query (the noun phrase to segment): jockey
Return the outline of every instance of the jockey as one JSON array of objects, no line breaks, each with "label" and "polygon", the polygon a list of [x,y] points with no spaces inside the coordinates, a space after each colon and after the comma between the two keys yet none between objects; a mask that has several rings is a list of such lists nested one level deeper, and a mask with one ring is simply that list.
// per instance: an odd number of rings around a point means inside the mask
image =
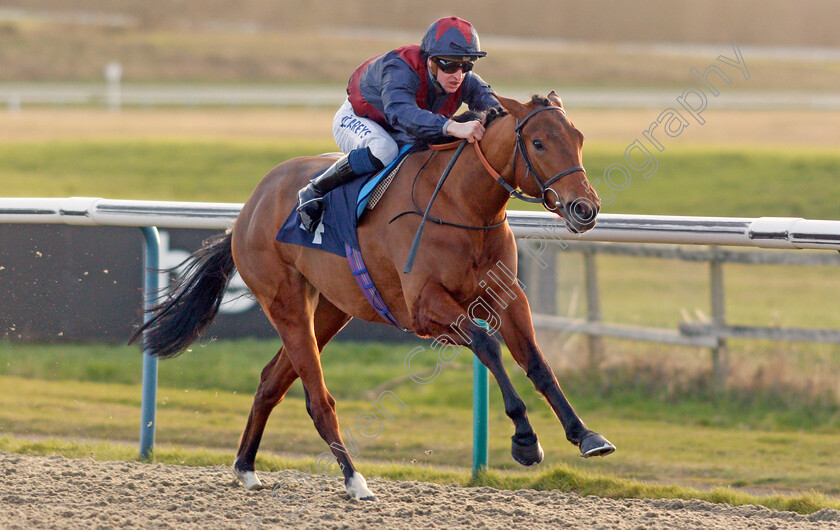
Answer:
[{"label": "jockey", "polygon": [[466,139],[471,143],[482,139],[484,128],[480,121],[456,122],[450,119],[464,101],[471,110],[481,111],[500,106],[492,90],[472,69],[476,59],[487,55],[480,50],[478,34],[470,23],[457,17],[446,17],[434,22],[427,30],[420,45],[407,45],[366,61],[352,74],[347,88],[348,98],[333,118],[333,131],[337,144],[345,155],[298,192],[298,209],[303,227],[312,234],[323,216],[323,196],[336,187],[384,168],[396,158],[400,146],[408,144],[427,144],[443,136]]}]

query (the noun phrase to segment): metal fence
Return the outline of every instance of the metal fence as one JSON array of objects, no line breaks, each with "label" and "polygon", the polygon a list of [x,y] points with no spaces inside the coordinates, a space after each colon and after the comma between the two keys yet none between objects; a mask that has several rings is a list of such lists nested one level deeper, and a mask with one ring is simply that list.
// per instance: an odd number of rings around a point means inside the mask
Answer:
[{"label": "metal fence", "polygon": [[[567,253],[580,254],[583,262],[583,282],[586,304],[586,312],[583,318],[558,315],[553,299],[547,293],[556,288],[557,266],[543,268],[530,264],[531,281],[539,282],[540,288],[535,290],[537,297],[530,297],[535,328],[588,335],[590,364],[596,365],[603,356],[602,337],[705,348],[711,349],[712,371],[715,385],[723,386],[728,378],[727,338],[840,344],[840,329],[799,328],[774,326],[734,325],[727,321],[724,282],[724,264],[811,266],[840,266],[840,252],[789,252],[729,249],[714,245],[695,248],[678,245],[662,245],[568,241],[553,245],[551,251],[557,255],[546,254],[546,262],[556,261]],[[598,267],[598,255],[651,258],[708,264],[710,315],[697,322],[682,322],[676,330],[605,322],[602,317],[602,306]]]}]

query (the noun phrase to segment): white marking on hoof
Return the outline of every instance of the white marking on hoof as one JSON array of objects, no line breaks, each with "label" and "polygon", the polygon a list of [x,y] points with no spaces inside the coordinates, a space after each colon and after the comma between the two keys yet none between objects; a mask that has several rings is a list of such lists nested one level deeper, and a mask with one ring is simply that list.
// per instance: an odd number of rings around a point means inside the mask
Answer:
[{"label": "white marking on hoof", "polygon": [[365,478],[359,473],[355,472],[346,483],[347,492],[350,497],[357,500],[362,500],[375,501],[376,499],[373,493],[368,488]]},{"label": "white marking on hoof", "polygon": [[252,490],[261,489],[263,486],[261,482],[254,471],[240,471],[234,465],[233,470],[234,474],[247,490]]}]

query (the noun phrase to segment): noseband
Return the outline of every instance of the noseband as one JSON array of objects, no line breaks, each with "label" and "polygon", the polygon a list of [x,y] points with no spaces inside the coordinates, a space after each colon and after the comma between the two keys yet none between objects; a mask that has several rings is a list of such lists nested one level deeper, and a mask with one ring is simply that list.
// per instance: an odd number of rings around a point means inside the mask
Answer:
[{"label": "noseband", "polygon": [[[516,189],[499,175],[496,180],[513,196],[524,201],[534,203],[542,203],[546,209],[555,210],[560,199],[556,191],[552,190],[549,186],[565,176],[579,171],[585,173],[583,166],[573,166],[554,175],[547,180],[543,179],[533,164],[527,150],[522,134],[522,129],[531,117],[542,111],[551,110],[557,110],[566,113],[562,107],[548,106],[536,109],[527,114],[521,121],[517,120],[515,128],[516,138],[516,145],[512,165],[512,174],[515,174],[516,160],[518,155],[521,155],[526,165],[527,172],[534,180],[540,190],[540,197],[538,198],[528,196]],[[550,189],[558,199],[551,206],[546,199],[546,194]]]}]

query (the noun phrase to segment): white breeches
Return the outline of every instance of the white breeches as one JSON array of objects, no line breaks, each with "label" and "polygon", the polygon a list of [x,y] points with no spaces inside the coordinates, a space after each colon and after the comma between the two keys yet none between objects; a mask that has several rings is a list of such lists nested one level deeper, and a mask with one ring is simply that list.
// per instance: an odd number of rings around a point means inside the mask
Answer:
[{"label": "white breeches", "polygon": [[367,118],[356,115],[348,99],[344,103],[335,115],[333,123],[333,133],[338,146],[345,155],[358,148],[369,148],[372,154],[386,166],[395,159],[399,151],[397,143],[383,127],[374,121]]}]

